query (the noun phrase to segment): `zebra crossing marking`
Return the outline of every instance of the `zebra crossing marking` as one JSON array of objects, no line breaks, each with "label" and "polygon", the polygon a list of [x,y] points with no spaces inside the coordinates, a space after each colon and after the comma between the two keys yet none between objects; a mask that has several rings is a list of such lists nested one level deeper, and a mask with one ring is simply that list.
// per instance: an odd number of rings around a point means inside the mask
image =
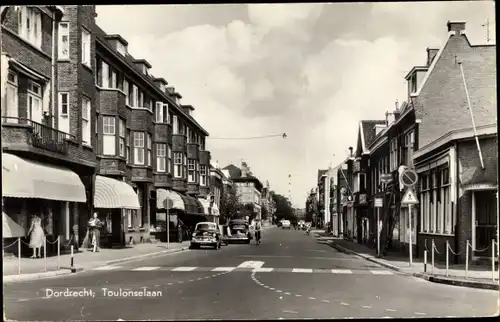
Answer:
[{"label": "zebra crossing marking", "polygon": [[175,268],[171,271],[192,271],[197,269],[199,267],[178,267],[176,268]]},{"label": "zebra crossing marking", "polygon": [[160,267],[139,267],[131,270],[134,271],[151,271],[156,270],[162,268]]},{"label": "zebra crossing marking", "polygon": [[331,273],[336,274],[351,274],[353,273],[352,270],[344,269],[333,269],[332,268]]},{"label": "zebra crossing marking", "polygon": [[297,268],[293,268],[292,272],[295,273],[312,273],[313,271],[313,269],[309,269]]},{"label": "zebra crossing marking", "polygon": [[92,269],[95,270],[101,270],[105,271],[114,270],[121,268],[121,266],[118,266],[108,265],[106,266],[99,267],[97,268]]},{"label": "zebra crossing marking", "polygon": [[370,270],[371,273],[375,275],[393,275],[393,273],[389,271],[385,270]]},{"label": "zebra crossing marking", "polygon": [[211,270],[214,271],[218,271],[229,272],[237,268],[235,267],[217,267]]},{"label": "zebra crossing marking", "polygon": [[252,273],[253,272],[271,272],[275,269],[273,268],[267,268],[262,267],[258,268],[253,269]]}]

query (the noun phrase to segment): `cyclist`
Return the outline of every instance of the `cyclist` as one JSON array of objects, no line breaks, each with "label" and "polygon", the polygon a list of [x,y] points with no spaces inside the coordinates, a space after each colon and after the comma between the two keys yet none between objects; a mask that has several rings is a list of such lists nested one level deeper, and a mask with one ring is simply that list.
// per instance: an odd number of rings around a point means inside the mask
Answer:
[{"label": "cyclist", "polygon": [[256,219],[255,222],[254,227],[256,242],[258,244],[260,244],[261,240],[261,223],[259,219]]}]

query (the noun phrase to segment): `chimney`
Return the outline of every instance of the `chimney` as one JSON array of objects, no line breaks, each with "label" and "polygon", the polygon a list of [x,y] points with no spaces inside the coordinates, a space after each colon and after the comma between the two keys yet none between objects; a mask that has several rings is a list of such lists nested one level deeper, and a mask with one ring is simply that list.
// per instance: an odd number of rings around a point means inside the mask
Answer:
[{"label": "chimney", "polygon": [[466,22],[461,22],[455,21],[457,22],[449,21],[447,22],[448,32],[454,31],[455,35],[459,35],[464,32],[465,32],[465,26]]},{"label": "chimney", "polygon": [[432,63],[437,53],[438,53],[439,49],[433,48],[427,48],[427,66],[429,67]]},{"label": "chimney", "polygon": [[247,177],[248,171],[248,167],[246,162],[242,162],[241,167],[241,174],[242,172],[241,176],[243,177]]},{"label": "chimney", "polygon": [[168,82],[163,78],[154,78],[154,82],[164,93],[166,90],[166,85],[168,85]]},{"label": "chimney", "polygon": [[399,108],[399,103],[397,99],[395,102],[395,109],[393,113],[394,119],[395,120],[397,120],[399,117],[401,113],[400,109]]},{"label": "chimney", "polygon": [[350,157],[353,157],[353,147],[349,147],[350,153]]}]

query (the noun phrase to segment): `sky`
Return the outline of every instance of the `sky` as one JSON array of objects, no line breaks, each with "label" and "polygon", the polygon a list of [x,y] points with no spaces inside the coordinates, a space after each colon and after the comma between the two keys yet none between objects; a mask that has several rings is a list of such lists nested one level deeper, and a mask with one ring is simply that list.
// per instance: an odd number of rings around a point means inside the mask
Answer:
[{"label": "sky", "polygon": [[[304,208],[308,191],[317,185],[317,170],[340,164],[347,157],[349,145],[355,148],[360,119],[384,119],[386,110],[393,110],[397,99],[401,103],[407,99],[405,76],[413,66],[426,64],[426,47],[440,48],[447,37],[447,21],[466,21],[466,32],[472,44],[486,44],[487,29],[482,26],[489,18],[491,42],[495,42],[494,3],[489,1],[462,2],[442,1],[438,2],[299,4],[168,5],[120,6],[97,6],[97,23],[109,34],[119,34],[129,42],[129,53],[138,59],[144,58],[152,64],[151,72],[156,77],[163,77],[183,96],[182,103],[195,106],[194,116],[209,133],[207,148],[221,167],[232,163],[239,167],[244,160],[256,176],[278,193],[289,196],[294,206]],[[287,137],[235,140],[226,138],[245,138],[271,135],[285,133]]]}]

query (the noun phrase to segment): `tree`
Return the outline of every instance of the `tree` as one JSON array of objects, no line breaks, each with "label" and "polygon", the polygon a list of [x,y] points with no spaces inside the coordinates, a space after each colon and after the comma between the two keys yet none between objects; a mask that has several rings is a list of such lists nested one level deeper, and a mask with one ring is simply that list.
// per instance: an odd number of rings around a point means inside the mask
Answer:
[{"label": "tree", "polygon": [[306,201],[306,206],[305,221],[308,222],[312,222],[314,213],[315,213],[315,196],[314,191],[312,188],[310,192]]},{"label": "tree", "polygon": [[237,191],[235,187],[226,186],[220,200],[220,217],[221,215],[220,221],[223,223],[230,219],[238,216],[242,208],[242,206],[239,200]]},{"label": "tree", "polygon": [[294,221],[295,219],[294,209],[292,207],[288,199],[282,195],[274,193],[272,195],[276,208],[275,214],[277,222],[278,221],[282,219],[291,220],[289,221]]},{"label": "tree", "polygon": [[268,210],[267,206],[263,205],[261,207],[261,219],[264,220],[268,219]]}]

